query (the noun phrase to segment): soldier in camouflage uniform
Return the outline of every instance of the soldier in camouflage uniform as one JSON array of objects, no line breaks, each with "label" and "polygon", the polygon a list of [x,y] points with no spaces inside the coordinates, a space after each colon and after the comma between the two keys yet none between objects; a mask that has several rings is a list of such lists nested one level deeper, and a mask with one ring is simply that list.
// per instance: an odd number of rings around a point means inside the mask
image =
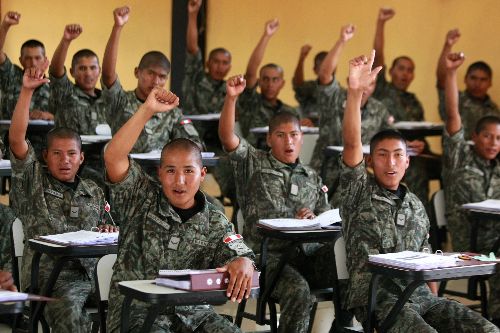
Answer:
[{"label": "soldier in camouflage uniform", "polygon": [[[0,269],[10,271],[12,271],[11,238],[11,227],[13,222],[16,218],[15,214],[10,207],[0,204]],[[0,138],[0,160],[2,159],[5,148],[2,140]]]},{"label": "soldier in camouflage uniform", "polygon": [[[347,264],[350,277],[346,307],[353,310],[358,320],[366,325],[367,317],[367,302],[371,274],[366,266],[370,254],[397,252],[406,250],[421,251],[428,246],[429,221],[423,205],[417,197],[404,185],[400,183],[410,161],[406,151],[406,142],[399,132],[388,129],[375,135],[371,142],[371,153],[366,162],[373,170],[374,177],[368,174],[363,159],[361,136],[361,117],[360,106],[363,92],[374,82],[381,67],[371,70],[374,58],[374,50],[370,58],[362,56],[351,60],[350,65],[348,96],[343,126],[344,148],[342,159],[341,187],[342,195],[341,215],[346,246]],[[387,332],[500,332],[496,327],[478,314],[456,301],[436,297],[425,284],[415,290],[398,315],[395,323]],[[382,278],[377,291],[376,320],[381,321],[385,318],[409,282],[402,280]],[[435,283],[431,283],[432,288],[437,292]]]},{"label": "soldier in camouflage uniform", "polygon": [[[160,269],[204,269],[222,267],[230,273],[231,282],[228,295],[235,301],[249,296],[253,269],[253,252],[239,239],[235,240],[233,229],[223,214],[215,209],[206,199],[199,187],[207,171],[202,167],[200,150],[192,141],[182,138],[171,141],[163,150],[159,177],[160,183],[149,178],[136,163],[128,159],[128,155],[146,123],[154,114],[172,112],[180,100],[172,93],[157,87],[153,89],[144,104],[116,134],[110,142],[104,157],[109,181],[116,208],[126,217],[120,231],[119,252],[113,273],[107,326],[111,332],[119,331],[120,315],[123,299],[118,290],[118,282],[124,280],[155,279]],[[217,314],[208,305],[195,306],[175,306],[163,308],[153,325],[152,332],[241,332],[238,328]],[[146,317],[147,304],[133,301],[131,313],[132,332],[138,331]]]},{"label": "soldier in camouflage uniform", "polygon": [[[244,217],[244,232],[250,247],[258,254],[262,238],[257,231],[257,222],[263,218],[314,218],[315,214],[319,214],[330,209],[326,194],[327,190],[316,172],[310,168],[301,164],[298,157],[302,143],[302,134],[300,130],[299,120],[293,113],[283,112],[276,115],[270,120],[267,141],[271,148],[270,152],[256,149],[245,140],[234,133],[236,103],[238,96],[245,90],[245,81],[240,75],[229,79],[227,83],[227,94],[219,125],[219,133],[224,149],[228,152],[233,164],[233,170],[237,185],[238,201]],[[334,279],[330,268],[333,262],[333,244],[309,244],[286,264],[272,295],[278,299],[281,311],[278,332],[306,332],[309,324],[309,314],[312,304],[310,288],[321,287],[332,287]],[[271,277],[278,268],[278,262],[282,252],[289,244],[284,241],[270,240],[269,245],[269,256],[266,268],[267,279]]]},{"label": "soldier in camouflage uniform", "polygon": [[[500,199],[500,168],[498,157],[500,150],[500,118],[495,116],[486,116],[480,119],[472,136],[473,146],[467,144],[459,110],[460,105],[457,92],[457,69],[464,62],[463,54],[452,53],[445,57],[444,67],[448,70],[445,74],[446,106],[447,115],[446,120],[446,132],[443,138],[444,179],[444,186],[446,202],[446,213],[448,228],[451,234],[454,251],[464,251],[471,250],[469,241],[471,230],[470,225],[471,221],[466,211],[461,208],[463,204],[482,201],[488,199]],[[500,234],[500,225],[498,219],[482,218],[478,225],[477,236],[477,251],[488,254]],[[496,324],[500,326],[500,271],[494,276],[490,278],[489,311]]]},{"label": "soldier in camouflage uniform", "polygon": [[[463,91],[459,91],[459,111],[462,121],[464,132],[464,136],[466,140],[471,140],[478,120],[487,115],[493,115],[500,116],[500,111],[496,103],[490,97],[487,93],[492,84],[492,71],[490,66],[486,63],[482,61],[478,61],[471,64],[467,69],[465,77],[465,83],[466,89]],[[444,91],[446,74],[446,57],[452,50],[453,45],[460,39],[460,33],[458,29],[454,29],[447,32],[444,46],[439,59],[437,71],[437,84],[439,100],[439,112],[441,119],[446,120],[445,101]]]},{"label": "soldier in camouflage uniform", "polygon": [[[259,77],[257,77],[257,71],[262,61],[267,44],[279,27],[279,23],[277,19],[266,22],[264,34],[262,35],[250,58],[246,69],[245,78],[247,83],[246,88],[239,98],[238,103],[238,120],[240,124],[243,136],[247,139],[250,144],[255,145],[260,148],[265,148],[265,143],[259,142],[254,134],[250,133],[250,129],[256,127],[267,126],[270,119],[276,114],[283,111],[292,112],[299,115],[297,110],[283,103],[278,97],[280,91],[283,87],[285,83],[283,69],[278,65],[272,63],[264,65],[260,70]],[[257,86],[257,82],[260,89],[260,93],[256,92]]]},{"label": "soldier in camouflage uniform", "polygon": [[[389,71],[391,78],[391,82],[387,81],[385,75],[386,67],[384,57],[384,31],[385,23],[395,15],[394,9],[381,8],[379,12],[374,42],[374,48],[376,51],[375,66],[383,66],[382,72],[377,78],[376,88],[373,96],[387,107],[388,112],[393,116],[395,121],[424,121],[424,111],[422,106],[415,94],[407,91],[409,86],[413,80],[415,65],[412,59],[406,56],[402,56],[395,58]],[[411,161],[410,166],[405,175],[404,182],[410,187],[411,191],[417,195],[429,211],[428,201],[429,189],[430,171],[433,167],[428,160],[422,157],[418,156],[422,153],[431,154],[428,143],[422,138],[414,137],[408,139],[407,145],[412,150],[415,155],[411,157]]]},{"label": "soldier in camouflage uniform", "polygon": [[[54,234],[82,230],[89,230],[105,222],[105,200],[103,192],[93,181],[79,178],[76,174],[83,160],[79,135],[69,128],[58,128],[50,132],[47,137],[47,148],[44,152],[47,169],[36,159],[32,146],[25,138],[26,133],[30,99],[36,87],[49,81],[42,76],[48,65],[47,61],[42,70],[35,68],[28,69],[23,79],[23,85],[14,113],[9,135],[12,169],[12,183],[11,202],[24,227],[25,239],[31,239],[39,235]],[[47,303],[45,314],[53,332],[90,332],[90,321],[83,308],[84,304],[91,292],[93,272],[96,263],[96,259],[82,259],[73,261],[65,265],[57,281],[52,295],[60,300]],[[21,284],[26,288],[30,286],[30,277],[33,252],[26,241],[23,258]],[[39,285],[43,288],[54,265],[54,259],[49,256],[42,256],[40,262]]]},{"label": "soldier in camouflage uniform", "polygon": [[[132,91],[125,91],[121,85],[116,72],[116,66],[119,38],[123,26],[127,23],[130,11],[128,7],[122,7],[114,10],[114,25],[104,53],[102,78],[103,88],[103,97],[108,109],[108,122],[114,135],[135,113],[155,86],[163,87],[166,83],[170,70],[170,62],[162,52],[155,51],[148,52],[144,55],[135,71],[138,81],[137,88]],[[198,134],[191,121],[187,119],[183,119],[183,115],[180,109],[176,108],[172,112],[155,114],[145,125],[143,130],[131,153],[143,153],[161,149],[170,139],[181,137],[188,138],[199,142]]]}]

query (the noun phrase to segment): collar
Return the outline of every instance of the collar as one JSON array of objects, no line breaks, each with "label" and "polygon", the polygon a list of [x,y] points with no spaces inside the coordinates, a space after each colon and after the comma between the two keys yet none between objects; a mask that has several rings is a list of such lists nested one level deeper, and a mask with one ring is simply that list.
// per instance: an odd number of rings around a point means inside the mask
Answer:
[{"label": "collar", "polygon": [[481,104],[486,107],[496,108],[496,106],[493,102],[488,94],[483,98],[477,98],[469,94],[469,93],[466,89],[464,92],[468,99],[469,99],[474,103]]},{"label": "collar", "polygon": [[494,168],[497,164],[497,160],[488,160],[483,158],[476,153],[474,146],[473,146],[470,148],[474,151],[473,156],[474,161],[481,167],[484,168]]},{"label": "collar", "polygon": [[312,172],[311,170],[306,169],[304,165],[301,162],[299,157],[297,160],[298,165],[294,168],[291,168],[290,166],[285,163],[282,162],[277,159],[272,155],[271,151],[269,151],[268,154],[268,158],[270,162],[272,170],[273,169],[278,170],[283,169],[287,169],[292,172],[301,173],[308,176],[311,176]]},{"label": "collar", "polygon": [[280,99],[277,99],[277,104],[274,106],[272,105],[270,101],[266,100],[262,94],[260,95],[261,97],[262,103],[265,108],[273,110],[275,112],[277,112],[281,110],[284,104],[283,103]]},{"label": "collar", "polygon": [[96,96],[91,96],[86,93],[79,87],[75,84],[74,86],[75,88],[76,94],[79,98],[80,97],[92,100],[96,100],[100,98],[102,93],[100,89],[96,88],[94,88],[94,90],[96,94]]},{"label": "collar", "polygon": [[410,192],[406,184],[400,182],[400,186],[405,187],[406,194],[403,201],[395,194],[379,185],[373,176],[370,176],[373,182],[375,188],[372,194],[372,198],[382,201],[386,202],[393,206],[404,206],[408,205],[409,195]]},{"label": "collar", "polygon": [[[90,188],[86,181],[82,179],[77,175],[79,182],[75,191],[74,192],[74,196],[87,196],[91,197],[92,193]],[[70,188],[52,176],[47,169],[47,173],[49,181],[54,190],[59,191],[57,192],[63,193],[67,191],[72,189]]]}]

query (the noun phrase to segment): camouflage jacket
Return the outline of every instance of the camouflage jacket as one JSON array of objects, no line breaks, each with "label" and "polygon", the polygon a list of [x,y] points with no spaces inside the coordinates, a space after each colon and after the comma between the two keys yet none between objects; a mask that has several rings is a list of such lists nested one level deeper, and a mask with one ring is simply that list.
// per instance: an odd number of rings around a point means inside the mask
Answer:
[{"label": "camouflage jacket", "polygon": [[199,114],[220,113],[223,106],[226,93],[226,84],[224,80],[220,81],[214,80],[205,72],[200,51],[195,55],[188,53],[186,57],[184,77],[182,84],[182,94],[183,92],[182,108],[183,112],[188,115],[195,114]]},{"label": "camouflage jacket", "polygon": [[[161,150],[166,143],[175,138],[187,138],[199,143],[198,133],[190,120],[183,120],[183,115],[179,107],[168,112],[162,113],[157,113],[147,122],[134,147],[131,153],[142,153],[149,152],[153,150]],[[103,84],[103,96],[108,108],[108,122],[114,134],[132,117],[143,103],[136,95],[134,91],[130,91],[126,92],[122,87],[118,79],[109,89]]]},{"label": "camouflage jacket", "polygon": [[[342,202],[340,207],[345,241],[349,279],[347,302],[347,309],[367,306],[368,292],[371,275],[366,266],[368,255],[381,253],[398,252],[406,250],[415,251],[421,251],[428,246],[428,235],[430,224],[424,207],[420,200],[403,185],[406,191],[403,201],[394,194],[378,185],[373,177],[367,173],[365,163],[361,162],[358,166],[351,168],[342,163],[342,171],[340,181],[340,187]],[[382,299],[386,294],[399,295],[409,282],[400,280],[391,280],[382,278],[378,289],[377,298]],[[420,286],[409,299],[413,300],[422,295],[429,295],[430,291],[427,286]]]},{"label": "camouflage jacket", "polygon": [[[465,91],[459,91],[459,112],[461,117],[464,130],[465,139],[470,140],[477,124],[478,120],[484,116],[489,115],[495,115],[500,117],[500,111],[496,103],[492,101],[488,94],[484,100],[479,100],[472,97]],[[439,112],[442,120],[446,120],[445,101],[445,95],[443,89],[438,89],[439,101]]]},{"label": "camouflage jacket", "polygon": [[[256,149],[244,139],[240,139],[240,143],[236,149],[229,153],[236,181],[237,195],[238,201],[242,210],[245,223],[244,228],[247,242],[255,252],[260,252],[261,237],[257,231],[257,223],[259,219],[272,218],[294,218],[298,210],[302,208],[308,208],[316,214],[329,210],[330,206],[327,202],[326,191],[320,178],[315,171],[299,162],[294,168],[277,160],[271,153]],[[280,241],[272,241],[269,245],[269,251],[282,251],[287,243]]]},{"label": "camouflage jacket", "polygon": [[[24,72],[19,66],[13,64],[7,56],[4,63],[0,65],[0,86],[1,98],[0,119],[11,119],[15,106],[17,102],[22,85],[22,81]],[[35,89],[30,106],[30,111],[34,110],[49,111],[49,84],[44,84],[36,89]]]},{"label": "camouflage jacket", "polygon": [[311,117],[313,118],[318,116],[319,108],[318,92],[318,88],[319,84],[317,80],[310,80],[302,82],[303,84],[296,86],[297,85],[292,86],[295,93],[295,98],[298,102],[300,106],[300,112],[303,117],[307,118]]},{"label": "camouflage jacket", "polygon": [[[17,217],[22,221],[26,240],[34,238],[39,235],[55,234],[83,230],[88,230],[102,223],[106,223],[105,206],[105,198],[103,192],[94,182],[81,178],[75,191],[51,176],[48,171],[36,158],[35,153],[30,143],[28,141],[29,149],[27,157],[23,160],[17,160],[11,152],[12,174],[12,180],[11,201]],[[22,286],[30,286],[31,262],[33,252],[26,241],[24,251],[22,267]],[[40,282],[44,281],[54,266],[54,259],[48,256],[42,256],[40,263]],[[94,259],[80,259],[87,272],[91,277],[96,262]]]},{"label": "camouflage jacket", "polygon": [[424,121],[424,111],[422,106],[415,94],[397,89],[393,84],[386,81],[385,74],[385,67],[378,75],[377,78],[376,88],[374,92],[373,97],[380,101],[386,106],[388,111],[395,119],[395,121]]},{"label": "camouflage jacket", "polygon": [[[468,216],[465,210],[461,209],[461,205],[466,203],[477,202],[489,199],[500,199],[500,164],[498,160],[488,161],[483,159],[476,154],[473,147],[464,140],[464,130],[462,129],[450,137],[446,132],[443,136],[443,175],[446,205],[446,218],[453,236],[454,248],[459,251],[469,250],[469,229]],[[484,219],[478,226],[478,234],[484,246],[489,248],[499,235],[491,230],[500,231],[500,226],[498,221]],[[462,236],[454,235],[455,232],[460,232]]]},{"label": "camouflage jacket", "polygon": [[[113,274],[109,307],[108,327],[114,331],[119,325],[123,298],[118,291],[118,281],[150,279],[156,278],[160,269],[204,269],[220,267],[240,256],[255,258],[252,252],[241,240],[225,243],[225,238],[234,234],[233,228],[224,215],[208,202],[202,192],[198,192],[195,198],[204,202],[204,208],[184,223],[169,203],[163,192],[160,184],[148,177],[137,163],[131,160],[128,174],[122,182],[110,185],[112,202],[121,215],[125,216],[124,223],[120,225],[119,251]],[[175,314],[189,328],[193,331],[201,324],[212,310],[206,305],[198,306],[179,306],[162,309],[162,313]]]},{"label": "camouflage jacket", "polygon": [[60,79],[50,75],[51,85],[49,110],[55,114],[55,123],[56,127],[67,127],[72,129],[82,135],[96,135],[95,130],[98,124],[106,124],[106,104],[100,90],[96,88],[96,96],[90,96],[84,92],[77,86],[71,82],[65,73]]}]

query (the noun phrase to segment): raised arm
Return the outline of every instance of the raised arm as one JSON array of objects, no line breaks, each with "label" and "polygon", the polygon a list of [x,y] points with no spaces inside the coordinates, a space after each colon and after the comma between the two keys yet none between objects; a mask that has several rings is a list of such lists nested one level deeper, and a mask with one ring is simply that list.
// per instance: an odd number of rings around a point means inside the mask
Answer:
[{"label": "raised arm", "polygon": [[378,66],[372,70],[375,56],[375,50],[373,50],[369,58],[365,56],[361,56],[354,59],[349,62],[349,72],[347,100],[343,120],[343,139],[344,145],[343,156],[343,160],[346,165],[350,167],[354,167],[360,163],[363,159],[361,135],[361,103],[363,92],[369,89],[370,84],[374,82],[382,67]]},{"label": "raised arm", "polygon": [[465,58],[463,53],[449,53],[445,59],[446,72],[445,85],[445,106],[447,118],[446,119],[446,130],[449,135],[452,135],[456,133],[461,129],[462,125],[459,109],[457,77],[457,68],[463,63]]},{"label": "raised arm", "polygon": [[355,29],[354,25],[349,24],[342,27],[339,39],[328,53],[322,63],[319,70],[319,81],[321,85],[326,85],[332,82],[334,73],[336,69],[339,59],[346,42],[350,40],[354,35]]},{"label": "raised arm", "polygon": [[258,77],[257,76],[258,69],[261,63],[264,56],[265,50],[270,39],[275,34],[279,27],[279,22],[277,18],[273,19],[266,22],[266,23],[264,32],[252,53],[248,62],[245,75],[246,82],[248,87],[254,87],[257,82]]},{"label": "raised arm", "polygon": [[233,151],[238,147],[240,140],[238,136],[236,135],[234,130],[235,126],[235,114],[237,98],[242,93],[246,86],[246,81],[241,74],[228,79],[226,83],[226,94],[224,103],[220,118],[218,131],[220,140],[225,150],[229,152]]},{"label": "raised arm", "polygon": [[384,33],[385,23],[393,17],[394,17],[395,13],[394,9],[390,8],[380,8],[377,20],[375,36],[374,41],[374,48],[376,52],[376,57],[374,62],[374,66],[385,66],[384,51]]},{"label": "raised arm", "polygon": [[188,19],[186,39],[186,44],[187,52],[191,54],[195,54],[199,51],[198,40],[198,32],[197,19],[200,8],[202,4],[202,0],[190,0],[188,3]]},{"label": "raised arm", "polygon": [[11,119],[11,124],[9,132],[9,142],[11,151],[17,159],[24,160],[26,157],[28,150],[28,145],[25,139],[28,125],[30,104],[34,90],[43,84],[49,82],[49,80],[43,76],[48,67],[48,60],[45,61],[41,68],[32,68],[26,69],[23,78],[23,82],[17,103]]},{"label": "raised arm", "polygon": [[438,89],[445,89],[445,82],[447,73],[446,62],[446,57],[451,53],[453,45],[457,43],[461,35],[458,29],[454,29],[449,31],[448,30],[443,48],[440,55],[436,72],[437,80],[437,85]]},{"label": "raised arm", "polygon": [[109,38],[106,46],[104,55],[103,59],[102,74],[102,79],[105,86],[109,88],[113,85],[117,78],[116,69],[116,65],[118,54],[119,42],[121,31],[124,25],[128,22],[130,10],[131,9],[127,6],[116,8],[113,12],[114,20],[114,24]]},{"label": "raised arm", "polygon": [[304,62],[309,53],[312,48],[312,46],[308,44],[302,46],[300,51],[299,58],[294,74],[292,81],[294,87],[296,87],[301,86],[304,82]]},{"label": "raised arm", "polygon": [[49,72],[53,77],[59,78],[64,75],[64,65],[69,47],[70,43],[75,39],[79,37],[83,30],[79,24],[70,24],[65,26],[63,36],[56,49],[54,53],[52,61],[50,65]]},{"label": "raised arm", "polygon": [[148,96],[146,101],[140,106],[138,110],[119,130],[112,138],[107,147],[104,153],[104,158],[107,176],[110,182],[115,183],[122,181],[126,177],[129,166],[128,155],[132,149],[147,122],[154,114],[162,112],[167,112],[179,105],[179,98],[173,93],[164,89],[155,87]]},{"label": "raised arm", "polygon": [[6,59],[6,56],[3,50],[7,34],[11,26],[19,24],[20,17],[22,16],[18,12],[8,11],[0,25],[0,64],[4,63]]}]

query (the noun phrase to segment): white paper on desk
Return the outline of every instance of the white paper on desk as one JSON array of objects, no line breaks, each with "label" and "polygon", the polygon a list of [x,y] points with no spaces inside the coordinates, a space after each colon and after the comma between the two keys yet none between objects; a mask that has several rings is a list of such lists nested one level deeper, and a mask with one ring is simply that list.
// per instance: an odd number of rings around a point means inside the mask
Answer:
[{"label": "white paper on desk", "polygon": [[208,114],[190,115],[184,115],[183,119],[187,119],[201,121],[206,121],[219,120],[220,118],[220,113],[210,113],[212,114]]},{"label": "white paper on desk", "polygon": [[0,290],[0,302],[19,301],[23,301],[28,299],[28,294],[26,293],[16,292],[5,290]]},{"label": "white paper on desk", "polygon": [[[317,127],[315,127],[301,126],[301,131],[305,134],[319,134],[319,128]],[[264,126],[262,127],[255,127],[250,129],[250,132],[260,134],[267,134],[269,130],[269,128],[268,126]]]},{"label": "white paper on desk", "polygon": [[457,262],[456,258],[452,256],[447,256],[435,254],[412,251],[402,251],[402,252],[373,255],[369,255],[369,262],[377,263],[387,265],[403,268],[416,270],[431,269],[456,266]]},{"label": "white paper on desk", "polygon": [[11,168],[11,161],[9,160],[1,159],[0,162],[0,169],[7,169]]},{"label": "white paper on desk", "polygon": [[[340,152],[343,152],[344,148],[343,146],[327,146],[326,148],[329,150]],[[363,145],[362,148],[362,153],[365,155],[369,155],[370,153],[370,145]],[[411,148],[407,148],[407,152],[409,156],[417,156],[417,155],[413,149]]]},{"label": "white paper on desk", "polygon": [[86,245],[97,245],[112,244],[117,243],[119,232],[106,233],[94,232],[95,231],[80,230],[80,231],[49,235],[41,236],[40,235],[39,239],[59,244],[71,246]]},{"label": "white paper on desk", "polygon": [[340,214],[339,213],[339,209],[333,209],[323,213],[319,215],[313,219],[303,219],[287,218],[265,219],[260,219],[259,222],[260,225],[273,229],[280,230],[317,230],[335,223],[341,222]]},{"label": "white paper on desk", "polygon": [[466,209],[474,209],[487,211],[496,212],[500,212],[500,200],[490,199],[480,202],[463,204],[462,207]]},{"label": "white paper on desk", "polygon": [[[155,150],[157,151],[153,151],[146,153],[138,153],[130,154],[131,159],[137,159],[156,160],[160,160],[161,155],[161,151]],[[202,158],[211,158],[215,157],[215,153],[213,152],[201,152]]]},{"label": "white paper on desk", "polygon": [[427,122],[423,121],[400,121],[393,124],[394,128],[399,129],[427,129],[437,127],[443,127],[444,125],[440,123]]},{"label": "white paper on desk", "polygon": [[80,135],[80,137],[82,141],[82,143],[93,143],[106,142],[110,140],[111,140],[112,136],[110,135]]},{"label": "white paper on desk", "polygon": [[99,124],[98,126],[97,124],[95,131],[97,135],[107,136],[111,137],[112,134],[110,126],[107,124]]}]

